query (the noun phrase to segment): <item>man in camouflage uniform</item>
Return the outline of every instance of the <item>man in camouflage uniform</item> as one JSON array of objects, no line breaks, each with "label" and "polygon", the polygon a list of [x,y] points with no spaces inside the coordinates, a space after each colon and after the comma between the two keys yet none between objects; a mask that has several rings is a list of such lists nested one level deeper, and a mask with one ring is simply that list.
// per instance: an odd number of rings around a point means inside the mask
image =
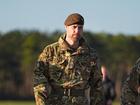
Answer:
[{"label": "man in camouflage uniform", "polygon": [[136,63],[132,69],[132,70],[128,76],[125,82],[123,83],[122,88],[121,103],[121,105],[140,105],[140,58],[139,58]]},{"label": "man in camouflage uniform", "polygon": [[66,33],[59,38],[58,42],[52,44],[47,46],[40,55],[34,72],[34,91],[36,103],[36,105],[103,105],[102,79],[101,72],[98,65],[98,58],[96,53],[94,49],[89,47],[82,36],[83,32],[84,19],[81,15],[77,13],[73,13],[67,17],[64,23],[65,25]]}]

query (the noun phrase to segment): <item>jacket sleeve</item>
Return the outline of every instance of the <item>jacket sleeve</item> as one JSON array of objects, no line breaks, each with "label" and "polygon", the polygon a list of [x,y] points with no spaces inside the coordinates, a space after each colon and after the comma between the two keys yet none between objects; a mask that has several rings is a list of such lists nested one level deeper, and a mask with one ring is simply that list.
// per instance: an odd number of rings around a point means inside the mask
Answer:
[{"label": "jacket sleeve", "polygon": [[102,75],[100,70],[99,61],[97,57],[95,59],[94,57],[91,63],[92,69],[92,70],[90,78],[91,92],[91,105],[104,105],[104,99],[103,90],[102,79]]},{"label": "jacket sleeve", "polygon": [[122,88],[121,101],[121,105],[135,105],[137,100],[136,99],[138,96],[138,92],[139,84],[140,80],[139,82],[140,76],[140,62],[138,63],[136,63],[132,69],[132,70],[128,76],[125,82],[123,83]]},{"label": "jacket sleeve", "polygon": [[49,74],[49,65],[48,60],[50,57],[51,52],[50,54],[50,49],[48,46],[47,49],[46,47],[40,55],[37,61],[34,71],[33,76],[34,92],[36,103],[36,105],[45,105],[45,100],[46,102],[47,97],[49,94],[51,90],[51,86],[49,84],[49,77],[50,79]]}]

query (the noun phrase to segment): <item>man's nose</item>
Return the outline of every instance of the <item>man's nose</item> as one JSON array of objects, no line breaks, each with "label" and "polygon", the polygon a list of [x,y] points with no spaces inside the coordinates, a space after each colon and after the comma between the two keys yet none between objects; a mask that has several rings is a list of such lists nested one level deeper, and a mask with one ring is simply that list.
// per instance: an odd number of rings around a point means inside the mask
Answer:
[{"label": "man's nose", "polygon": [[75,31],[77,33],[81,32],[80,31],[80,28],[77,27]]}]

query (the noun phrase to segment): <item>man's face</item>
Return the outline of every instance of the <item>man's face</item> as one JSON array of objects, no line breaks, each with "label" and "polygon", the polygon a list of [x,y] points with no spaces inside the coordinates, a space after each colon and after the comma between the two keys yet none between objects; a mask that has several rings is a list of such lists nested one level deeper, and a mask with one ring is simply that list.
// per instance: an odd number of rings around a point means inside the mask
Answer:
[{"label": "man's face", "polygon": [[75,25],[65,26],[66,30],[67,37],[74,41],[78,41],[81,37],[83,33],[83,25],[73,24]]}]

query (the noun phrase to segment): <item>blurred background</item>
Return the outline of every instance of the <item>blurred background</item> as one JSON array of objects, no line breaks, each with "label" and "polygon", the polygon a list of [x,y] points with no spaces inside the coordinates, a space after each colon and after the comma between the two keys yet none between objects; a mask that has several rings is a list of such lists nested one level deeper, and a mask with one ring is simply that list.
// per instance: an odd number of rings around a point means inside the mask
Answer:
[{"label": "blurred background", "polygon": [[79,0],[73,1],[69,1],[63,0],[59,1],[53,0],[23,0],[4,0],[0,2],[0,12],[1,16],[0,21],[0,81],[0,105],[25,105],[25,99],[26,101],[26,105],[34,105],[33,88],[32,78],[34,69],[35,63],[39,55],[45,46],[56,41],[57,41],[58,37],[65,32],[64,27],[64,21],[67,16],[71,13],[76,12],[80,13],[85,19],[84,32],[84,36],[91,46],[97,49],[100,58],[101,64],[106,65],[109,73],[110,78],[115,81],[116,90],[117,96],[115,100],[114,105],[120,105],[120,91],[121,85],[124,80],[137,59],[138,59],[140,52],[140,12],[139,14],[140,7],[139,5],[140,1],[137,0],[133,1],[119,0],[115,1],[111,0],[106,1],[94,0],[83,1]]}]

